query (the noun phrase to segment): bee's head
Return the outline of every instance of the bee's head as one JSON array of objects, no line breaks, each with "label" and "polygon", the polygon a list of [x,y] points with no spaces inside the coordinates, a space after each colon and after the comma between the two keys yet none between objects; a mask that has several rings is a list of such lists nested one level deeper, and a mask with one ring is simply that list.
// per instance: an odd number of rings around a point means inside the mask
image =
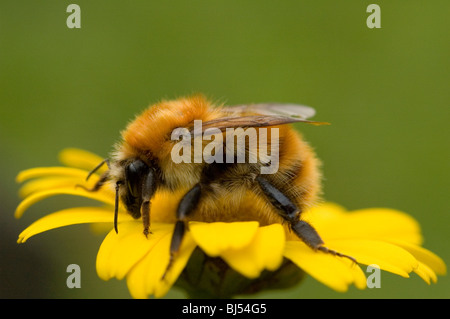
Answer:
[{"label": "bee's head", "polygon": [[[120,196],[128,212],[135,218],[139,218],[141,215],[141,207],[143,203],[148,202],[153,195],[157,185],[155,170],[140,159],[134,159],[130,161],[127,161],[123,167],[123,180],[116,183],[124,188],[120,193]],[[117,198],[119,193],[115,194]]]}]

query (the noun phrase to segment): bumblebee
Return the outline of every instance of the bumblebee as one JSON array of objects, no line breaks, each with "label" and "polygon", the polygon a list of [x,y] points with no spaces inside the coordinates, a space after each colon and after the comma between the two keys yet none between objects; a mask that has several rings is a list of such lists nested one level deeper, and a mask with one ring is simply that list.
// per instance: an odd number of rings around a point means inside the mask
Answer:
[{"label": "bumblebee", "polygon": [[[257,220],[261,226],[276,223],[287,223],[291,231],[312,249],[350,258],[326,247],[318,232],[307,222],[302,219],[302,212],[317,202],[321,190],[319,162],[311,147],[305,142],[300,134],[291,127],[291,123],[301,122],[319,125],[328,123],[306,120],[315,114],[314,109],[307,106],[275,103],[242,105],[232,107],[216,106],[201,95],[161,102],[149,107],[132,121],[122,133],[122,141],[117,144],[111,158],[101,163],[90,174],[107,162],[109,168],[90,191],[96,191],[107,182],[112,182],[116,192],[114,226],[118,233],[118,208],[120,200],[134,219],[142,218],[144,236],[151,236],[150,222],[151,200],[157,190],[164,190],[175,193],[184,190],[184,194],[178,204],[170,249],[170,265],[178,252],[189,221],[224,222]],[[211,141],[211,129],[215,134],[215,151],[208,154],[216,159],[218,150],[226,154],[227,161],[195,160],[194,155],[188,153],[187,161],[173,161],[174,149],[180,141],[172,138],[173,132],[180,128],[189,133],[184,145],[199,146],[203,154]],[[270,156],[260,156],[261,142],[254,148],[244,145],[243,150],[235,144],[232,148],[217,137],[228,137],[229,130],[236,129],[236,138],[242,138],[248,128],[254,129],[260,139],[267,143],[266,150],[271,149]],[[260,173],[269,165],[275,165],[277,170],[268,175]],[[245,161],[237,160],[238,152],[245,154]],[[194,128],[195,121],[201,121],[201,130]],[[273,141],[274,129],[278,138]]]}]

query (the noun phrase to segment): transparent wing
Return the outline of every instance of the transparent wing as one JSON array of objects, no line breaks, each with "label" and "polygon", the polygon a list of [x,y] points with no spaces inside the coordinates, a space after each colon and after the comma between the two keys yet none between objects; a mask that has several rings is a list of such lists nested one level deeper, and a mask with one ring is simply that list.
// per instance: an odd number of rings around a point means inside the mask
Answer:
[{"label": "transparent wing", "polygon": [[225,116],[209,121],[203,122],[201,130],[195,132],[193,126],[188,128],[190,132],[195,137],[202,134],[206,134],[204,130],[215,128],[223,132],[228,128],[264,127],[288,124],[292,123],[301,122],[316,125],[330,125],[326,122],[311,121],[307,119],[315,115],[315,110],[311,107],[294,104],[270,103],[262,103],[260,104],[254,104],[219,107]]},{"label": "transparent wing", "polygon": [[241,105],[231,106],[222,108],[223,112],[229,113],[236,116],[241,115],[247,115],[251,114],[280,116],[303,119],[307,119],[312,117],[316,114],[314,108],[308,106],[302,105],[293,104],[273,103],[261,103],[259,104],[255,104]]},{"label": "transparent wing", "polygon": [[[227,128],[237,128],[260,127],[264,127],[288,124],[292,123],[301,122],[316,125],[327,125],[330,123],[324,122],[311,121],[303,119],[285,116],[265,115],[251,115],[247,116],[236,116],[224,117],[209,121],[203,122],[200,131],[195,130],[195,127],[190,127],[190,134],[194,134],[193,137],[199,136],[206,133],[205,131],[208,129],[218,129],[223,132],[225,132]],[[210,130],[209,135],[214,133]]]}]

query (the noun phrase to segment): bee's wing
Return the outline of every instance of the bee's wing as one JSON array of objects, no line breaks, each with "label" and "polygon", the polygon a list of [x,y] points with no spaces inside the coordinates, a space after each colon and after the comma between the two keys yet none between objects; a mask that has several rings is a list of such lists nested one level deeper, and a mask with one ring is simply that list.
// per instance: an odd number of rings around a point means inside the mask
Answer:
[{"label": "bee's wing", "polygon": [[[197,131],[194,127],[190,129],[190,133],[195,137],[204,133],[206,129],[214,128],[218,129],[223,132],[228,128],[237,128],[260,127],[264,127],[281,125],[298,122],[302,122],[311,124],[316,125],[328,125],[329,123],[325,122],[321,122],[311,121],[299,118],[290,117],[286,116],[266,115],[249,115],[247,116],[236,116],[224,117],[209,121],[203,122],[202,123],[201,131]],[[209,134],[214,134],[211,129]]]},{"label": "bee's wing", "polygon": [[294,118],[307,119],[312,117],[316,114],[314,108],[308,106],[302,105],[293,104],[271,103],[262,103],[260,104],[255,104],[241,105],[226,107],[222,108],[223,111],[230,114],[239,115],[255,114],[262,115],[269,115],[290,117]]},{"label": "bee's wing", "polygon": [[317,125],[327,125],[330,123],[305,120],[315,115],[315,110],[311,107],[294,104],[270,103],[239,105],[219,108],[224,113],[224,117],[216,119],[210,121],[202,122],[202,126],[201,131],[195,131],[194,127],[190,127],[190,132],[195,137],[204,133],[206,129],[215,128],[223,132],[228,128],[266,127],[301,122]]}]

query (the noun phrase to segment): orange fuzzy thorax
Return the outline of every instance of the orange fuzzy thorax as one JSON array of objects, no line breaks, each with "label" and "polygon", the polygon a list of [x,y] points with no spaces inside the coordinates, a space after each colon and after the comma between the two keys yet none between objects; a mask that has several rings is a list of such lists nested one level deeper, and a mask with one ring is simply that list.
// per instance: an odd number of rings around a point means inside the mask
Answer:
[{"label": "orange fuzzy thorax", "polygon": [[149,108],[142,113],[132,122],[128,126],[126,130],[121,133],[124,141],[128,146],[129,151],[133,150],[142,153],[149,153],[159,158],[163,158],[169,154],[173,143],[167,143],[173,130],[179,127],[186,127],[186,124],[197,120],[208,121],[217,117],[220,111],[211,107],[211,103],[201,96],[192,97],[169,101],[163,101]]}]

